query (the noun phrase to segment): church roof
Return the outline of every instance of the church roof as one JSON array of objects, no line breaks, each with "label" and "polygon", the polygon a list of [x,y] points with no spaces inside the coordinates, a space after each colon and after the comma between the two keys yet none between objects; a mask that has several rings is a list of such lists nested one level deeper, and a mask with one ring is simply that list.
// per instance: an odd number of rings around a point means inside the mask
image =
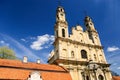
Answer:
[{"label": "church roof", "polygon": [[113,76],[113,80],[120,80],[120,76]]},{"label": "church roof", "polygon": [[21,62],[23,61],[16,60],[0,59],[0,79],[5,79],[24,80],[28,79],[30,74],[31,74],[31,72],[35,71],[39,71],[41,76],[43,80],[72,80],[70,75],[68,71],[64,68],[60,66],[47,64],[41,64],[29,62],[25,63]]}]

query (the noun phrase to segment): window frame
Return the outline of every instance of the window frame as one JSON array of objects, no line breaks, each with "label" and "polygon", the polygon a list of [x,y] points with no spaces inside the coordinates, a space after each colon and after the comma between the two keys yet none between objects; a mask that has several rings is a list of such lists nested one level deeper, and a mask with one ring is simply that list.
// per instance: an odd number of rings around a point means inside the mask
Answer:
[{"label": "window frame", "polygon": [[65,29],[63,27],[62,32],[62,37],[65,37]]}]

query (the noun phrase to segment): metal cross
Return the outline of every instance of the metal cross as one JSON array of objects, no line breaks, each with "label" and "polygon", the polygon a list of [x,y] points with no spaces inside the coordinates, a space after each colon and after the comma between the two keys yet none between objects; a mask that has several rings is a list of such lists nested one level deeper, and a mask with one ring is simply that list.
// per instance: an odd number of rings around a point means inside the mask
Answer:
[{"label": "metal cross", "polygon": [[87,11],[84,11],[84,15],[87,16]]},{"label": "metal cross", "polygon": [[61,5],[61,1],[59,0],[58,1],[58,6],[60,6]]}]

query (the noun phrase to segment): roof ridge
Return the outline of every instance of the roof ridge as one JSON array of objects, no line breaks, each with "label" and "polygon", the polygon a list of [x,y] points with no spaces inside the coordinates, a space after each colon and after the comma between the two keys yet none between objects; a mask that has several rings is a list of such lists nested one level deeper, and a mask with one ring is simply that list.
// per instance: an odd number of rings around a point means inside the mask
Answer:
[{"label": "roof ridge", "polygon": [[59,66],[67,72],[69,72],[65,67],[61,66]]}]

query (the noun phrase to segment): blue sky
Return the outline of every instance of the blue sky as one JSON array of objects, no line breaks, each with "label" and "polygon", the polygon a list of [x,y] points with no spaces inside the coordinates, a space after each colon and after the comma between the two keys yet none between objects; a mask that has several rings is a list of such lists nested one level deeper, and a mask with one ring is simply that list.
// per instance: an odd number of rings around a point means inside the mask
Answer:
[{"label": "blue sky", "polygon": [[[48,57],[50,52],[53,48],[52,43],[54,40],[54,29],[55,19],[56,9],[58,5],[58,0],[0,0],[0,46],[8,46],[11,48],[16,52],[16,56],[22,60],[23,56],[28,56],[28,60],[31,61],[36,61],[37,58],[41,59],[42,63],[46,63]],[[104,51],[108,62],[112,64],[111,69],[120,74],[120,37],[119,39],[120,31],[120,9],[119,11],[120,5],[120,0],[60,0],[61,4],[64,8],[66,13],[66,17],[69,25],[69,33],[70,31],[72,26],[74,26],[79,23],[80,25],[84,27],[84,23],[85,11],[86,11],[88,15],[92,18],[96,28],[99,34],[102,44],[104,47]]]}]

